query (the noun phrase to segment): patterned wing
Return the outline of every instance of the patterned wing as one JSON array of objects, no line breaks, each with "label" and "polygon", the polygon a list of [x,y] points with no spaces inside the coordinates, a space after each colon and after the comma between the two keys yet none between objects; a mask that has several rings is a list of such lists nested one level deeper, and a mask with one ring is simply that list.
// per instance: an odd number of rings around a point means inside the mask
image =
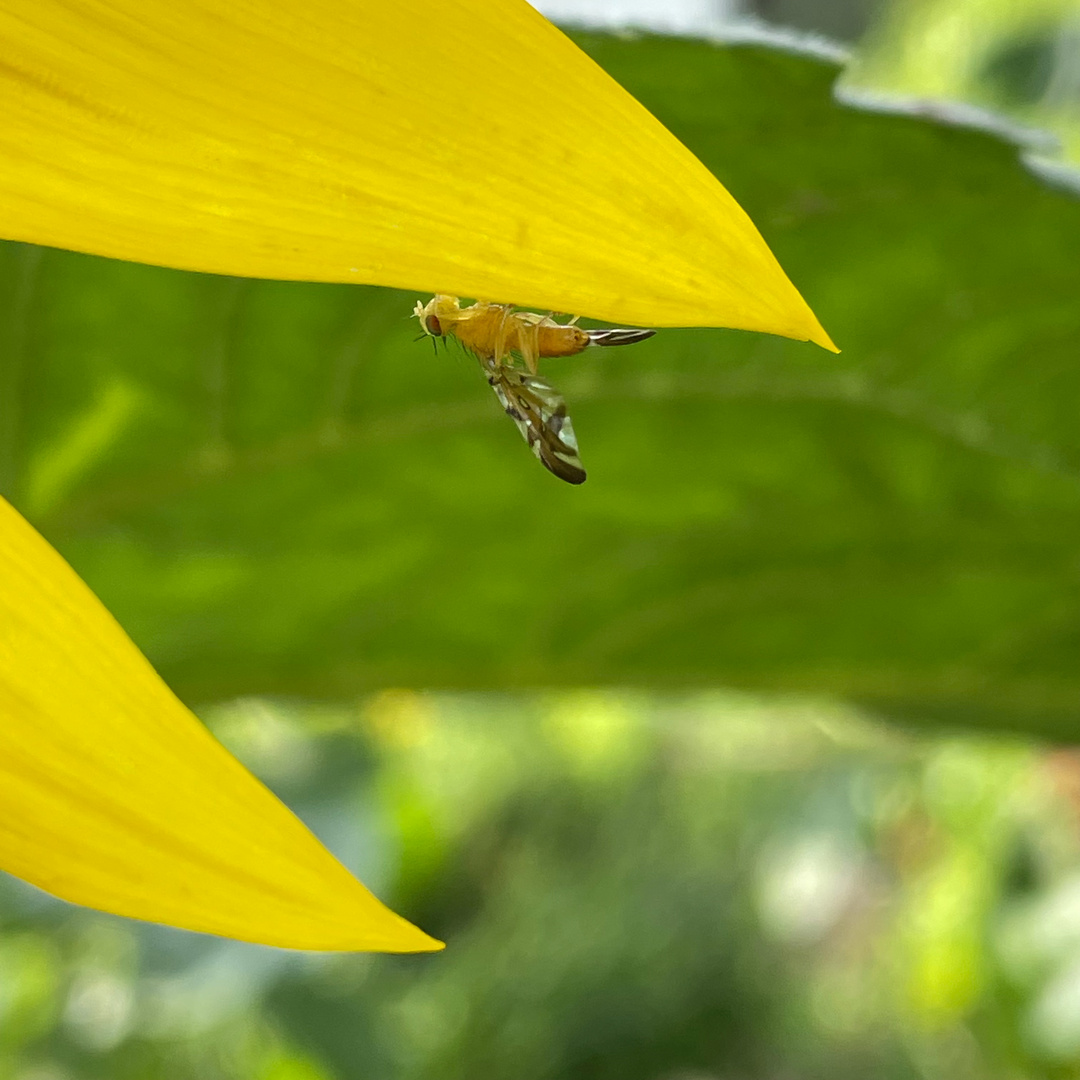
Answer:
[{"label": "patterned wing", "polygon": [[554,387],[540,376],[508,367],[499,366],[486,370],[488,381],[506,412],[515,422],[532,451],[546,468],[562,480],[575,485],[585,482],[586,474],[579,457],[577,441],[564,399]]},{"label": "patterned wing", "polygon": [[605,347],[632,344],[645,340],[655,335],[656,331],[651,329],[615,328],[611,329],[591,330],[585,332],[591,344]]}]

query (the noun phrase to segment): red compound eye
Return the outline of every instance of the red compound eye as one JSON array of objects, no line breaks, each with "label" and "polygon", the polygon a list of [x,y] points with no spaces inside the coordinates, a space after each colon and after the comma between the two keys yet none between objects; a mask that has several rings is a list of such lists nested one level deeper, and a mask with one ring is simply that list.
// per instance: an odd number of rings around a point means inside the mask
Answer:
[{"label": "red compound eye", "polygon": [[426,322],[426,326],[429,333],[434,336],[442,336],[443,332],[440,322],[437,316],[432,315],[427,317]]}]

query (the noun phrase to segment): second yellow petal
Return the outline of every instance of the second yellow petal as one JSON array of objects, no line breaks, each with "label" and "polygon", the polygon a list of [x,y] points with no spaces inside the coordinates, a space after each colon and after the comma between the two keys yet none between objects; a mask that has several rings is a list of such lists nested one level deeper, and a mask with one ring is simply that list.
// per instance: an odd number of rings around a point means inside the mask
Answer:
[{"label": "second yellow petal", "polygon": [[440,948],[440,944],[387,909],[336,860],[283,804],[237,762],[172,694],[105,609],[62,559],[7,503],[0,499],[0,867],[63,898],[111,912],[251,941],[293,948],[406,952]]}]

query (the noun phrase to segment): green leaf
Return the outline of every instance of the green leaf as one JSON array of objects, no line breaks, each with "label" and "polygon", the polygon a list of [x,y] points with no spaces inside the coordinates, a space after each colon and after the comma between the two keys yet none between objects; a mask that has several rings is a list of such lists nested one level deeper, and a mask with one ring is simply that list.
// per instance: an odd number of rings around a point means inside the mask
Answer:
[{"label": "green leaf", "polygon": [[734,331],[665,331],[642,345],[548,362],[543,372],[567,397],[590,480],[579,490],[560,483],[535,462],[468,355],[414,341],[413,295],[353,287],[224,280],[11,245],[0,251],[0,485],[104,600],[178,693],[191,703],[251,692],[338,696],[385,685],[468,688],[622,684],[659,688],[725,684],[845,695],[902,718],[1074,734],[1080,717],[1080,499],[1078,202],[1024,172],[1015,148],[983,133],[843,108],[829,96],[836,69],[805,56],[677,40],[585,37],[582,44],[706,163],[746,209],[844,353]]}]

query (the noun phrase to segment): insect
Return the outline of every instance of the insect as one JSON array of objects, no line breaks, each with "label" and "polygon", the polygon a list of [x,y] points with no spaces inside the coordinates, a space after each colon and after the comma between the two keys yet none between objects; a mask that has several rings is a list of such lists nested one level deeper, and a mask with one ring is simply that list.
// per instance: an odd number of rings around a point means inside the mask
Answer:
[{"label": "insect", "polygon": [[456,297],[438,293],[426,305],[417,301],[414,311],[425,334],[435,338],[454,337],[478,359],[488,381],[507,414],[513,419],[533,453],[550,472],[570,484],[581,484],[587,475],[580,461],[577,440],[563,397],[551,384],[537,373],[540,358],[573,356],[591,345],[608,346],[636,343],[654,335],[654,330],[632,329],[585,330],[576,325],[576,318],[567,323],[557,323],[552,316],[513,310],[513,306],[480,301],[463,308]]}]

